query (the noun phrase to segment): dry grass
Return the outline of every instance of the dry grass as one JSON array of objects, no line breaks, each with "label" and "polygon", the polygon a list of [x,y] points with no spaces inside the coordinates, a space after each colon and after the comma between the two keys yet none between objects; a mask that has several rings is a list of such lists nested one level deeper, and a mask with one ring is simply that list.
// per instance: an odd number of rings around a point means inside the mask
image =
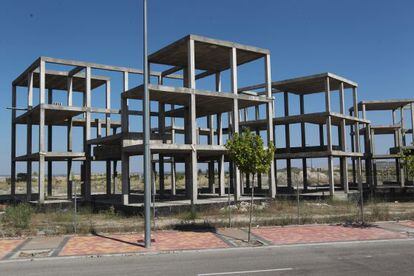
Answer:
[{"label": "dry grass", "polygon": [[[108,210],[96,212],[86,207],[82,207],[75,217],[72,209],[38,211],[34,208],[28,228],[23,229],[9,224],[2,223],[0,227],[0,235],[7,236],[30,235],[53,235],[74,233],[76,227],[76,233],[84,233],[103,232],[107,233],[116,232],[134,232],[143,230],[143,219],[140,215],[132,216],[127,216],[117,213],[112,207]],[[321,223],[341,223],[358,221],[358,206],[351,202],[333,201],[305,201],[300,204],[300,217],[298,221],[298,209],[295,201],[282,200],[270,201],[265,204],[256,204],[254,210],[254,225],[279,225]],[[157,229],[169,229],[174,228],[178,225],[192,225],[196,227],[200,225],[215,227],[221,227],[228,226],[229,213],[227,208],[210,207],[198,212],[184,212],[172,215],[158,217],[156,221]],[[366,221],[409,219],[414,219],[414,203],[401,203],[368,202],[365,206]],[[248,205],[231,206],[231,218],[233,227],[242,227],[248,225]]]}]

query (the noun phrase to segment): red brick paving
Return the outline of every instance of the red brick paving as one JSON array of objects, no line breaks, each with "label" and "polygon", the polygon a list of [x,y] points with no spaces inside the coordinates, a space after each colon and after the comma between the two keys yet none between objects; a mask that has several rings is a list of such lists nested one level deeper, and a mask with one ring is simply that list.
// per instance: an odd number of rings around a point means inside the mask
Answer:
[{"label": "red brick paving", "polygon": [[229,246],[214,234],[210,232],[187,232],[167,231],[164,232],[159,232],[155,234],[155,238],[154,249],[159,251],[168,250],[191,249],[199,249],[220,248],[224,248]]},{"label": "red brick paving", "polygon": [[[96,236],[85,236],[73,237],[69,240],[60,253],[59,256],[78,255],[110,254],[119,253],[143,252],[147,251],[142,245],[143,234],[124,234],[120,235]],[[209,232],[189,232],[167,231],[160,231],[155,233],[152,238],[155,239],[155,243],[153,240],[151,251],[161,251],[180,250],[197,249],[220,248],[228,247],[228,245],[215,235]]]},{"label": "red brick paving", "polygon": [[414,221],[402,221],[398,222],[399,224],[410,227],[414,228]]},{"label": "red brick paving", "polygon": [[137,240],[137,235],[108,235],[107,238],[99,236],[78,236],[70,238],[62,250],[59,255],[61,256],[76,255],[106,254],[115,253],[126,253],[143,251],[146,249],[141,246],[136,244]]},{"label": "red brick paving", "polygon": [[330,242],[341,241],[364,240],[386,239],[401,238],[405,238],[406,236],[402,234],[388,231],[373,227],[365,228],[361,228],[327,225],[317,225],[313,226],[303,226],[295,227],[297,226],[285,227],[269,227],[257,228],[252,230],[253,234],[263,238],[275,244],[288,244],[307,243]]},{"label": "red brick paving", "polygon": [[[209,232],[199,232],[159,231],[152,235],[154,240],[150,250],[145,249],[142,244],[143,234],[124,234],[101,236],[75,236],[70,238],[60,253],[59,256],[82,255],[91,255],[123,253],[159,251],[219,248],[230,247],[213,233]],[[256,228],[252,230],[254,234],[267,240],[274,244],[288,244],[305,243],[364,240],[405,238],[406,235],[373,227],[367,228],[358,228],[329,225],[306,225],[304,226],[270,227]],[[0,241],[0,260],[25,240],[23,239],[5,239]],[[404,221],[399,223],[410,227],[414,227],[414,221]]]},{"label": "red brick paving", "polygon": [[0,260],[3,258],[10,252],[24,241],[23,239],[3,239],[5,240],[0,240]]}]

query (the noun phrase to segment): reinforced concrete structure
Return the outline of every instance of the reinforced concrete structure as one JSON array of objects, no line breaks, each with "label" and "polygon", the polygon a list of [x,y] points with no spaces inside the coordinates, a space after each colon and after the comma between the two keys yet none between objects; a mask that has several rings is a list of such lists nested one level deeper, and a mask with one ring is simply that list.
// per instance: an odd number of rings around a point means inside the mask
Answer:
[{"label": "reinforced concrete structure", "polygon": [[[105,128],[105,136],[114,135],[121,127],[121,122],[111,120],[111,115],[121,114],[121,110],[111,108],[111,79],[108,77],[92,74],[92,70],[97,70],[101,73],[106,72],[117,72],[122,74],[124,82],[124,90],[128,90],[128,75],[142,75],[142,71],[137,69],[46,57],[40,57],[34,62],[18,77],[12,82],[11,175],[11,197],[16,198],[16,162],[25,162],[27,170],[26,185],[26,201],[36,200],[40,203],[44,203],[45,197],[51,197],[53,189],[52,183],[53,169],[54,162],[67,162],[67,198],[72,200],[72,172],[73,162],[81,162],[82,195],[86,201],[90,198],[91,163],[94,159],[91,153],[91,147],[89,141],[92,137],[92,128],[96,129],[96,137],[102,136],[102,128]],[[58,126],[61,133],[66,127],[66,150],[55,151],[55,147],[59,144],[62,149],[62,141],[53,141],[53,132]],[[83,133],[82,148],[78,151],[73,151],[73,133],[76,128],[81,128]],[[26,147],[17,146],[17,125],[26,125]],[[98,107],[92,103],[92,93],[102,87],[104,91],[103,101],[106,107]],[[37,195],[32,195],[32,162],[38,162],[38,175],[37,179],[38,191]],[[22,102],[19,96],[18,88],[24,88],[26,91],[27,107],[16,106]],[[110,192],[111,174],[111,164],[108,160],[106,164],[107,180],[107,191]],[[33,127],[38,125],[38,146],[35,152],[33,149]],[[54,96],[57,92],[66,94],[66,102],[54,102]],[[62,66],[67,70],[49,70],[48,66]],[[82,100],[75,104],[74,97],[77,92],[81,94]],[[25,148],[25,153],[17,157],[16,150]],[[36,89],[38,93],[37,105],[34,105],[34,93]],[[103,115],[104,119],[94,118],[93,116]],[[167,77],[182,79],[176,75],[172,75]],[[113,169],[116,177],[116,160]],[[152,75],[158,77],[161,73],[152,73]],[[46,181],[46,163],[47,165],[47,186]]]},{"label": "reinforced concrete structure", "polygon": [[[327,162],[330,196],[334,195],[335,187],[333,158],[339,159],[341,180],[341,186],[346,193],[349,191],[348,166],[348,159],[357,160],[357,166],[352,168],[353,176],[353,183],[361,182],[361,160],[364,156],[358,139],[352,140],[351,149],[347,147],[347,127],[358,129],[362,126],[368,126],[370,122],[366,119],[347,115],[345,107],[345,92],[349,90],[352,94],[354,108],[357,108],[357,83],[331,73],[320,74],[272,82],[272,93],[277,94],[282,92],[284,101],[284,116],[273,118],[273,126],[284,126],[285,148],[276,147],[275,160],[286,160],[287,185],[292,191],[292,170],[291,161],[296,158],[302,161],[303,184],[304,190],[308,190],[307,174],[308,170],[308,159],[317,158],[327,158]],[[325,101],[321,111],[317,112],[306,112],[305,98],[323,92]],[[306,125],[316,125],[319,129],[319,145],[308,145],[306,137]],[[259,131],[266,128],[265,121],[254,119],[241,122],[241,126]],[[293,137],[290,127],[295,124],[300,124],[300,133],[301,145],[297,147],[291,147],[291,141]],[[299,96],[300,114],[292,115],[289,111],[289,95]],[[332,94],[336,90],[339,94],[339,112],[334,112],[332,108]],[[261,90],[263,85],[244,87],[239,91]],[[338,127],[338,141],[333,141],[333,127]],[[275,104],[281,105],[277,101]]]},{"label": "reinforced concrete structure", "polygon": [[[389,113],[391,124],[373,124],[360,130],[360,135],[365,137],[365,146],[367,154],[365,158],[365,169],[367,182],[371,190],[378,188],[378,182],[377,163],[383,161],[388,161],[392,160],[395,164],[395,171],[396,179],[381,183],[380,187],[388,187],[397,185],[401,187],[407,186],[408,178],[403,165],[403,160],[401,157],[402,152],[407,149],[413,149],[414,135],[413,131],[414,117],[414,99],[394,99],[392,100],[362,101],[358,103],[357,110],[353,107],[349,109],[350,116],[360,113],[364,119],[368,118],[370,112],[376,111]],[[376,148],[376,141],[378,136],[393,135],[393,144],[386,151],[378,152]],[[405,111],[409,111],[411,123],[409,127],[404,116]],[[354,131],[350,138],[355,139]],[[407,134],[412,136],[408,139]],[[411,139],[411,144],[407,141]]]},{"label": "reinforced concrete structure", "polygon": [[[67,162],[67,198],[72,199],[73,162],[81,162],[82,198],[87,201],[94,200],[91,196],[91,165],[93,161],[106,161],[106,195],[125,205],[139,201],[141,191],[134,191],[135,197],[130,198],[130,157],[143,155],[143,132],[133,131],[132,117],[144,115],[139,107],[144,95],[143,84],[130,88],[129,80],[132,75],[142,75],[142,71],[136,69],[45,57],[40,57],[13,82],[12,96],[11,194],[16,197],[16,162],[27,162],[27,186],[26,199],[30,201],[37,200],[40,204],[52,195],[53,162]],[[207,163],[209,171],[209,195],[225,196],[225,169],[229,167],[231,187],[226,188],[228,193],[232,192],[238,201],[243,193],[238,169],[226,159],[225,138],[239,131],[240,109],[262,105],[266,106],[267,141],[273,141],[273,108],[271,82],[270,52],[265,49],[193,35],[189,35],[148,56],[150,63],[169,67],[161,72],[151,72],[149,91],[154,111],[150,113],[152,117],[150,149],[154,167],[158,163],[159,177],[158,191],[154,183],[153,192],[166,198],[165,179],[165,163],[171,163],[171,183],[168,198],[175,198],[177,193],[175,176],[177,163],[185,163],[185,196],[193,204],[197,203],[200,191],[198,185],[198,163]],[[266,92],[263,96],[238,91],[238,66],[262,59],[265,70]],[[108,73],[121,73],[122,85],[116,92],[121,102],[120,109],[111,109],[111,77]],[[17,125],[25,125],[27,130],[27,148],[25,154],[17,156],[16,129]],[[66,151],[54,151],[53,130],[61,125],[66,129]],[[117,161],[121,162],[122,185],[120,201],[112,188],[116,179]],[[73,131],[77,126],[83,130],[82,150],[73,151]],[[214,75],[214,90],[196,89],[198,80]],[[32,195],[32,162],[38,162],[38,196]],[[103,86],[105,108],[95,107],[91,95]],[[27,91],[27,108],[18,108],[17,87],[24,87]],[[269,174],[268,193],[272,198],[276,194],[274,165]],[[32,125],[39,125],[38,151],[34,152],[32,145]],[[230,72],[230,91],[222,91],[222,74],[225,70]],[[55,91],[63,91],[66,95],[66,104],[52,102]],[[82,102],[74,105],[73,96],[76,91],[82,94]],[[38,105],[33,106],[33,92],[35,88],[39,91]],[[50,70],[45,67],[50,64],[61,66],[66,70]],[[175,79],[175,85],[166,85],[167,79]],[[197,127],[204,120],[208,121],[206,127]],[[215,163],[218,169],[217,182],[214,173]],[[121,116],[119,121],[113,120],[110,116]],[[47,163],[47,190],[45,168]],[[202,136],[207,137],[207,142],[203,142]],[[223,129],[227,129],[228,133],[224,134]],[[182,71],[182,75],[174,74]]]},{"label": "reinforced concrete structure", "polygon": [[[193,205],[205,199],[219,199],[232,194],[239,201],[250,184],[250,175],[243,176],[227,157],[225,140],[245,127],[263,136],[267,144],[275,142],[276,127],[283,129],[284,146],[276,145],[275,159],[267,176],[258,176],[258,192],[274,199],[277,189],[286,191],[277,180],[277,162],[286,162],[287,193],[294,192],[292,177],[292,159],[302,162],[303,191],[313,191],[308,182],[308,160],[324,158],[327,162],[329,194],[333,196],[337,187],[348,193],[352,183],[362,187],[362,161],[366,169],[366,182],[374,188],[377,184],[376,164],[379,159],[395,159],[398,181],[402,187],[407,181],[399,157],[402,150],[410,147],[405,139],[407,134],[413,135],[413,100],[367,101],[358,102],[357,83],[332,73],[326,73],[272,82],[269,50],[195,35],[189,35],[147,56],[150,69],[156,67],[157,71],[150,70],[149,86],[150,109],[150,152],[153,172],[152,191],[162,201],[174,201]],[[144,192],[139,188],[131,189],[131,169],[139,171],[133,160],[144,156],[144,134],[139,121],[143,119],[144,88],[142,84],[142,70],[137,69],[46,57],[40,57],[12,82],[11,172],[11,196],[16,199],[16,162],[25,163],[27,171],[25,200],[42,203],[53,197],[53,167],[56,162],[65,162],[67,171],[66,199],[73,200],[73,165],[80,163],[81,181],[81,196],[83,200],[128,205],[141,204]],[[241,65],[262,62],[263,74],[255,72],[260,84],[239,88],[238,73]],[[91,190],[92,162],[105,162],[106,182],[104,194],[94,195]],[[371,125],[365,113],[372,110],[392,110],[393,124],[388,126]],[[374,151],[375,135],[394,134],[394,145],[385,156]],[[37,194],[32,193],[32,163],[38,163]],[[207,167],[208,187],[199,186],[199,169]],[[22,148],[17,144],[18,126],[24,126],[26,143]],[[177,184],[177,166],[184,168],[185,184],[179,188]],[[316,126],[317,144],[311,144],[307,128]],[[408,107],[411,113],[411,128],[407,129],[404,122],[404,111]],[[305,98],[324,97],[322,105],[309,98],[313,110],[309,111]],[[298,97],[299,114],[292,114],[292,97]],[[334,160],[339,163],[340,183],[335,183]],[[115,190],[119,163],[121,168],[121,190]],[[346,115],[346,97],[349,90],[353,103]],[[274,109],[279,106],[283,109],[283,116],[274,116]],[[38,131],[38,148],[33,143],[33,130]],[[301,128],[297,140],[292,129],[295,125]],[[333,103],[334,91],[338,96],[338,104]],[[396,121],[396,111],[400,112],[400,122]],[[26,102],[20,96],[20,90],[24,91]],[[351,140],[347,142],[347,133],[351,133]],[[72,137],[81,137],[81,144]],[[114,108],[114,98],[120,107]],[[299,147],[292,144],[299,139]],[[159,175],[157,186],[154,178]],[[353,167],[347,168],[350,160]],[[74,136],[80,130],[82,135]],[[364,137],[362,145],[359,138]]]}]

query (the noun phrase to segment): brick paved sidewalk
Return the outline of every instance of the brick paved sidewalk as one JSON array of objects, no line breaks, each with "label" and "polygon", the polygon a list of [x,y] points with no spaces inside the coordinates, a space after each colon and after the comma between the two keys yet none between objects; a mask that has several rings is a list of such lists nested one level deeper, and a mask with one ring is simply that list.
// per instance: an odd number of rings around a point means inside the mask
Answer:
[{"label": "brick paved sidewalk", "polygon": [[[0,239],[0,260],[23,258],[32,258],[50,256],[71,256],[94,255],[125,253],[154,252],[182,250],[224,248],[238,246],[244,246],[230,242],[228,236],[221,234],[234,231],[217,230],[218,233],[197,231],[157,231],[153,236],[152,249],[143,248],[143,233],[123,234],[49,237],[37,237],[25,239]],[[406,234],[377,227],[360,228],[331,225],[305,225],[301,226],[269,227],[253,228],[253,234],[257,240],[262,240],[263,244],[274,245],[329,242],[363,240],[395,239],[408,238]],[[414,221],[403,221],[402,225],[414,227]],[[235,229],[239,232],[243,231]]]},{"label": "brick paved sidewalk", "polygon": [[[70,239],[59,255],[61,256],[76,255],[105,254],[139,252],[149,251],[143,247],[143,234],[121,234],[123,235],[93,236],[88,236],[74,237]],[[167,231],[159,231],[154,234],[151,251],[166,251],[181,250],[198,249],[221,248],[229,247],[227,244],[213,233],[209,232],[189,232]]]},{"label": "brick paved sidewalk", "polygon": [[414,221],[402,221],[398,222],[399,224],[409,227],[414,228]]},{"label": "brick paved sidewalk", "polygon": [[364,228],[329,225],[306,225],[304,226],[270,227],[256,228],[252,230],[253,234],[266,240],[275,245],[288,244],[314,243],[327,242],[347,241],[364,240],[396,239],[399,238],[407,238],[407,235],[400,234],[375,227],[368,227]]},{"label": "brick paved sidewalk", "polygon": [[4,258],[11,252],[26,240],[22,239],[2,239],[4,240],[0,240],[0,260]]}]

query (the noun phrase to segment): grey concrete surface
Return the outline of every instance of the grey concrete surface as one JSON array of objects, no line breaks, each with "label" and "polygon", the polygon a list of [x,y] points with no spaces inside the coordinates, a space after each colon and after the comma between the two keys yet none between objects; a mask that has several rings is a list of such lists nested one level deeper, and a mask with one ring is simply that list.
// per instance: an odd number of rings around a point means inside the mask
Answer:
[{"label": "grey concrete surface", "polygon": [[414,255],[414,239],[404,240],[316,244],[274,247],[268,247],[221,250],[212,250],[196,252],[192,251],[168,254],[152,255],[117,256],[94,258],[56,258],[44,260],[17,262],[0,262],[0,275],[106,275],[254,275],[392,275],[413,275],[414,262],[412,262]]}]

